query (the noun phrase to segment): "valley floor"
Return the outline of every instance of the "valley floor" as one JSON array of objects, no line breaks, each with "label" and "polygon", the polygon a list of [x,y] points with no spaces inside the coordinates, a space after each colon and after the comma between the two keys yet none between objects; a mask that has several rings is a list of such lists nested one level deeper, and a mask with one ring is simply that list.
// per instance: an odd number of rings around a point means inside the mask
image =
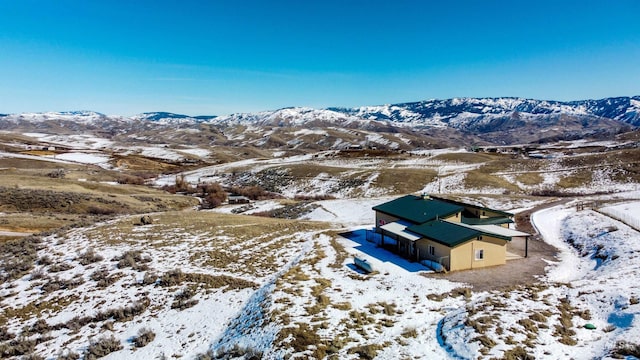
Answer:
[{"label": "valley floor", "polygon": [[[118,216],[108,221],[23,238],[4,258],[0,288],[0,357],[40,356],[49,359],[91,358],[105,355],[105,359],[200,358],[222,357],[280,359],[288,358],[473,359],[531,358],[544,359],[570,358],[583,359],[639,356],[640,322],[640,249],[638,184],[615,164],[600,172],[600,157],[583,164],[591,155],[527,162],[500,155],[465,153],[379,158],[344,159],[329,151],[317,154],[239,160],[182,172],[186,179],[196,185],[203,179],[224,184],[259,178],[276,187],[290,199],[258,201],[249,205],[224,206],[211,211],[164,211],[195,204],[194,197],[181,197],[180,207],[169,202],[161,191],[116,184],[113,174],[103,179],[94,167],[95,180],[71,166],[66,179],[52,180],[49,174],[63,163],[91,161],[108,169],[115,165],[101,157],[71,156],[49,160],[42,171],[24,158],[9,158],[4,177],[6,194],[23,195],[25,175],[15,169],[23,166],[38,181],[31,186],[47,188],[58,183],[64,191],[101,188],[100,196],[88,197],[86,202],[104,204],[95,211],[114,211],[127,203],[139,213],[149,213],[152,224],[140,225],[140,215]],[[530,242],[530,256],[499,267],[440,275],[376,247],[366,236],[375,219],[371,208],[401,193],[440,190],[493,207],[530,215],[541,238]],[[315,201],[290,220],[250,216],[288,206],[298,194],[322,195],[331,193],[339,199]],[[566,201],[542,210],[553,197],[524,195],[561,188]],[[367,257],[375,271],[364,275],[353,264],[353,256]],[[42,212],[46,215],[60,201],[45,201],[52,192],[31,191],[42,198]],[[154,178],[156,185],[173,185],[178,177],[174,174]],[[569,195],[614,192],[623,189],[637,190],[606,195]],[[7,200],[5,206],[19,207],[21,200]],[[66,203],[63,210],[82,204],[77,200]],[[59,218],[70,222],[76,218],[63,212]],[[578,203],[601,203],[581,210]],[[522,256],[522,246],[512,250]],[[397,182],[399,177],[415,181]]]},{"label": "valley floor", "polygon": [[[533,220],[543,239],[560,251],[557,260],[543,251],[547,274],[522,284],[496,288],[469,288],[464,276],[500,277],[500,272],[516,272],[524,260],[513,260],[509,265],[482,272],[458,272],[444,277],[428,275],[427,269],[374,246],[366,237],[371,205],[385,199],[327,200],[304,218],[315,221],[283,220],[222,214],[231,208],[205,212],[156,213],[152,225],[136,226],[131,216],[42,238],[37,265],[30,273],[1,285],[3,333],[7,339],[2,345],[3,356],[20,355],[23,348],[31,343],[32,353],[53,359],[75,354],[87,355],[103,342],[113,342],[120,347],[105,357],[109,359],[216,356],[228,354],[238,357],[252,354],[274,359],[336,356],[342,358],[437,358],[490,359],[526,354],[539,358],[606,358],[625,353],[640,336],[640,285],[640,235],[635,229],[592,210],[577,211],[574,201],[533,213]],[[374,274],[361,274],[353,264],[354,255],[366,257],[375,269]],[[637,208],[638,202],[631,200],[611,206],[612,212]],[[154,337],[139,348],[135,341],[146,332]],[[628,193],[627,199],[638,199],[638,193]],[[596,330],[583,328],[589,322]]]}]

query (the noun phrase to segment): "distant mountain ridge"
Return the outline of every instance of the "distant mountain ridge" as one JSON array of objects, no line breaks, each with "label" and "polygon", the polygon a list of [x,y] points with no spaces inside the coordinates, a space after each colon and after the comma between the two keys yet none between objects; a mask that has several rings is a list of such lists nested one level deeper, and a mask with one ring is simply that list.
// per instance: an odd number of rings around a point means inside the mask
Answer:
[{"label": "distant mountain ridge", "polygon": [[[322,109],[303,107],[292,107],[252,113],[239,113],[223,116],[208,115],[192,116],[167,112],[148,112],[129,117],[106,115],[91,111],[75,111],[0,115],[0,129],[21,129],[26,132],[43,130],[69,132],[86,130],[107,132],[111,134],[149,131],[155,127],[168,132],[172,128],[197,129],[204,124],[221,130],[239,126],[258,129],[256,133],[271,134],[269,129],[276,127],[280,129],[318,128],[341,128],[393,134],[401,130],[432,135],[438,137],[457,133],[462,137],[469,136],[477,140],[498,144],[550,141],[588,137],[605,138],[640,126],[640,96],[627,97],[614,97],[597,100],[561,101],[525,99],[513,97],[489,98],[455,98],[443,100],[429,100],[397,104],[348,108],[333,107]],[[445,131],[447,135],[436,135]]]},{"label": "distant mountain ridge", "polygon": [[[338,107],[331,107],[324,109],[316,109],[304,107],[291,107],[274,110],[251,113],[236,113],[224,116],[208,115],[193,116],[168,112],[147,112],[129,117],[129,119],[168,122],[182,121],[224,123],[273,123],[279,121],[281,125],[289,123],[298,125],[318,120],[339,122],[361,120],[389,121],[414,125],[459,127],[493,116],[551,115],[568,115],[600,117],[619,121],[634,126],[640,126],[640,95],[631,97],[615,97],[596,100],[562,101],[528,99],[513,97],[487,98],[455,98],[443,100],[432,99],[423,101],[394,104],[348,108]],[[59,112],[13,114],[0,114],[2,118],[20,118],[29,120],[107,118],[116,118],[127,119],[127,117],[106,115],[92,111],[67,111]]]},{"label": "distant mountain ridge", "polygon": [[182,114],[178,114],[167,112],[148,112],[140,114],[131,117],[139,120],[146,120],[160,122],[190,121],[200,122],[209,121],[217,117],[218,116],[212,115],[207,115],[191,116]]},{"label": "distant mountain ridge", "polygon": [[334,107],[323,109],[316,109],[301,107],[285,108],[276,110],[253,113],[240,113],[216,117],[212,122],[223,122],[273,124],[300,124],[319,120],[340,122],[364,120],[387,121],[415,126],[441,126],[462,129],[480,122],[487,122],[489,118],[552,116],[566,115],[601,118],[615,120],[635,127],[640,126],[640,95],[631,97],[616,97],[597,100],[559,101],[527,99],[511,97],[493,98],[455,98],[443,100],[429,100],[396,104],[348,108]]},{"label": "distant mountain ridge", "polygon": [[328,108],[331,110],[370,119],[387,120],[399,122],[416,121],[429,122],[438,121],[448,124],[456,124],[455,119],[465,115],[465,119],[473,115],[480,117],[491,115],[510,115],[514,112],[533,115],[587,115],[617,120],[635,126],[640,126],[640,96],[632,97],[619,97],[596,100],[586,100],[565,102],[516,98],[456,98],[444,100],[429,100],[391,105],[358,107],[354,108]]}]

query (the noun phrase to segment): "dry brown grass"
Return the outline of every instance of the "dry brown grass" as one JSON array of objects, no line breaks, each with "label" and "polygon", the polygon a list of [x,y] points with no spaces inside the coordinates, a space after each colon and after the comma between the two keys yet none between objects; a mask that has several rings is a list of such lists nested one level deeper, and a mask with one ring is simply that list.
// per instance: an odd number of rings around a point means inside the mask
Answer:
[{"label": "dry brown grass", "polygon": [[495,160],[499,160],[505,157],[504,155],[487,153],[449,153],[445,154],[439,154],[433,157],[433,159],[447,161],[451,162],[474,163],[482,163],[491,161]]},{"label": "dry brown grass", "polygon": [[[436,178],[437,174],[436,170],[428,169],[391,168],[386,168],[380,170],[375,182],[376,187],[387,189],[393,194],[403,194],[417,192],[424,188],[424,185],[431,182]],[[402,182],[398,180],[402,178]]]},{"label": "dry brown grass", "polygon": [[[144,186],[114,185],[105,184],[97,181],[113,181],[120,174],[91,167],[80,165],[57,164],[48,162],[24,159],[0,159],[0,166],[5,165],[17,166],[11,170],[0,172],[1,193],[0,200],[0,211],[5,213],[0,222],[0,230],[23,232],[34,232],[47,231],[81,223],[85,225],[97,221],[101,216],[125,213],[141,213],[184,208],[197,204],[197,200],[189,197],[177,196]],[[64,178],[52,178],[47,175],[53,170],[64,170],[65,174]],[[77,181],[81,178],[87,181]]]},{"label": "dry brown grass", "polygon": [[532,320],[539,323],[546,323],[548,318],[548,316],[547,316],[541,312],[534,312],[528,317]]},{"label": "dry brown grass", "polygon": [[471,288],[465,287],[459,287],[451,290],[450,292],[441,294],[428,294],[427,297],[429,300],[436,301],[442,301],[444,298],[449,297],[457,297],[462,296],[468,299],[471,297],[471,292],[472,294]]},{"label": "dry brown grass", "polygon": [[362,345],[350,348],[348,351],[349,354],[357,354],[360,359],[366,359],[368,360],[373,359],[378,355],[376,354],[387,346],[390,344],[365,344],[367,345]]},{"label": "dry brown grass", "polygon": [[366,306],[371,314],[377,314],[382,313],[388,316],[392,316],[397,313],[396,312],[396,305],[392,303],[382,302],[381,302],[373,304],[369,304]]},{"label": "dry brown grass", "polygon": [[472,318],[468,317],[464,322],[465,326],[472,327],[476,333],[481,334],[485,334],[488,330],[494,326],[494,320],[489,316],[480,316],[476,318]]},{"label": "dry brown grass", "polygon": [[543,182],[543,178],[540,173],[534,172],[525,172],[527,173],[523,173],[516,175],[515,180],[525,185],[533,186],[536,185],[540,184]]},{"label": "dry brown grass", "polygon": [[128,171],[133,172],[167,173],[173,173],[185,170],[185,168],[177,164],[164,161],[160,159],[150,158],[138,155],[114,155],[113,163],[116,167],[128,169]]},{"label": "dry brown grass", "polygon": [[322,343],[322,341],[316,330],[306,323],[297,323],[290,327],[286,327],[282,329],[278,335],[278,343],[284,343],[288,339],[286,345],[294,350],[294,352],[300,352],[308,350],[311,347]]},{"label": "dry brown grass", "polygon": [[338,303],[333,303],[331,306],[336,309],[338,310],[347,311],[352,309],[352,306],[350,302],[340,302]]},{"label": "dry brown grass", "polygon": [[[171,243],[166,234],[176,233],[176,231],[194,234],[226,236],[225,243],[227,247],[254,240],[264,243],[280,235],[286,236],[299,231],[308,231],[326,229],[328,225],[320,223],[293,221],[250,216],[232,215],[209,212],[180,211],[180,212],[171,211],[153,215],[154,222],[152,226],[153,231],[144,232],[145,240],[153,242],[164,240],[168,241],[167,245]],[[124,219],[117,222],[98,227],[89,231],[92,236],[109,238],[108,234],[115,234],[114,238],[124,239],[136,236],[133,219]],[[158,246],[163,246],[161,242]]]},{"label": "dry brown grass", "polygon": [[503,353],[503,359],[506,360],[534,360],[535,358],[534,356],[529,354],[522,346],[516,346],[508,350]]},{"label": "dry brown grass", "polygon": [[51,230],[65,226],[79,221],[82,215],[80,214],[37,214],[26,212],[22,213],[4,213],[0,221],[0,231],[6,231],[32,233]]},{"label": "dry brown grass", "polygon": [[4,307],[0,313],[0,325],[4,325],[10,319],[20,319],[24,321],[35,318],[39,318],[44,313],[54,313],[62,310],[79,299],[75,294],[71,296],[57,297],[52,297],[47,300],[37,300],[20,307],[12,308],[14,307]]},{"label": "dry brown grass", "polygon": [[[95,242],[98,249],[101,245],[116,246],[128,245],[134,249],[140,249],[146,254],[145,247],[152,251],[157,251],[176,246],[183,246],[186,242],[191,244],[184,260],[195,266],[221,270],[230,273],[257,276],[272,274],[286,263],[287,253],[299,245],[302,240],[298,238],[297,233],[313,231],[324,231],[329,227],[326,223],[291,221],[239,215],[231,215],[209,212],[181,211],[153,214],[153,224],[142,228],[134,225],[136,217],[129,217],[96,226],[85,231],[83,235]],[[295,266],[291,271],[296,271]]]},{"label": "dry brown grass", "polygon": [[566,172],[561,175],[560,179],[557,183],[558,187],[566,189],[571,189],[589,184],[593,178],[593,169],[580,169],[570,172]]},{"label": "dry brown grass", "polygon": [[291,268],[282,276],[282,279],[298,282],[303,281],[307,281],[311,279],[312,278],[299,267],[301,266],[295,266]]},{"label": "dry brown grass", "polygon": [[518,324],[522,326],[526,332],[537,334],[538,332],[538,325],[532,320],[528,318],[525,318],[518,320]]},{"label": "dry brown grass", "polygon": [[287,169],[290,175],[294,178],[312,178],[317,176],[323,173],[327,174],[331,176],[339,177],[345,173],[352,170],[351,168],[327,166],[311,163],[306,164],[301,164],[289,165],[281,169]]},{"label": "dry brown grass", "polygon": [[404,329],[401,335],[406,338],[416,338],[418,335],[417,329],[414,327],[409,327]]},{"label": "dry brown grass", "polygon": [[213,288],[223,288],[225,291],[237,289],[251,288],[255,289],[259,286],[255,283],[247,280],[226,275],[214,275],[198,273],[185,273],[178,269],[174,269],[163,274],[160,278],[159,285],[166,287],[179,286],[186,283],[194,283],[199,285],[206,289]]},{"label": "dry brown grass", "polygon": [[122,349],[123,347],[119,340],[114,337],[113,335],[109,336],[105,335],[98,339],[91,340],[91,342],[87,349],[87,352],[85,358],[91,360],[103,357],[111,353]]},{"label": "dry brown grass", "polygon": [[557,337],[558,337],[558,341],[563,344],[572,346],[577,344],[577,342],[573,337],[577,334],[573,329],[573,321],[572,321],[574,309],[571,305],[568,300],[562,299],[557,307],[560,312],[559,319],[559,324],[555,326],[555,332],[552,334]]},{"label": "dry brown grass", "polygon": [[616,343],[615,348],[611,351],[615,356],[620,358],[627,357],[640,358],[640,343],[633,343],[629,341],[621,340]]},{"label": "dry brown grass", "polygon": [[478,170],[473,170],[468,172],[464,180],[465,187],[475,189],[483,189],[487,188],[498,189],[503,189],[509,192],[517,192],[521,190],[515,185],[506,180],[500,176],[488,174]]},{"label": "dry brown grass", "polygon": [[376,321],[374,317],[370,316],[366,313],[355,310],[352,310],[349,314],[349,319],[343,319],[343,321],[347,320],[347,324],[350,324],[352,329],[353,328],[361,330],[367,325],[375,324]]},{"label": "dry brown grass", "polygon": [[490,349],[496,345],[495,341],[493,339],[486,335],[479,335],[472,339],[471,338],[471,342],[480,342],[483,347]]},{"label": "dry brown grass", "polygon": [[335,259],[330,267],[337,269],[343,267],[344,262],[349,256],[348,252],[345,249],[343,245],[339,243],[336,239],[337,233],[329,233],[330,236],[332,236],[330,243],[331,247],[335,250]]}]

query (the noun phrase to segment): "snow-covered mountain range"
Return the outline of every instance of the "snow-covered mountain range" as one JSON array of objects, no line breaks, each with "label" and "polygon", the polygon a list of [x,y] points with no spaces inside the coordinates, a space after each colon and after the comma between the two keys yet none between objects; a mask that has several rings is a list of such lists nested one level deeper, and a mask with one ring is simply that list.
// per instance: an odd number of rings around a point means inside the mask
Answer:
[{"label": "snow-covered mountain range", "polygon": [[561,115],[587,116],[613,119],[636,126],[640,125],[640,96],[620,97],[597,100],[589,100],[565,102],[514,98],[456,98],[445,100],[431,100],[393,105],[369,106],[349,109],[341,108],[332,108],[331,110],[367,119],[373,119],[403,122],[422,123],[426,125],[445,125],[457,128],[464,128],[484,119],[494,117],[540,116]]},{"label": "snow-covered mountain range", "polygon": [[338,122],[348,122],[368,120],[387,121],[414,126],[428,126],[451,127],[463,130],[467,128],[477,128],[479,124],[486,124],[496,119],[533,119],[547,117],[557,117],[561,115],[610,119],[635,126],[640,125],[640,96],[566,102],[513,98],[456,98],[445,100],[430,100],[398,104],[349,108],[330,108],[319,110],[308,108],[287,108],[250,114],[244,113],[214,118],[214,122],[224,122],[274,124],[289,125],[321,121]]},{"label": "snow-covered mountain range", "polygon": [[[507,97],[499,98],[455,98],[444,100],[430,100],[397,104],[348,108],[332,107],[324,109],[316,109],[304,107],[293,107],[253,113],[237,113],[225,116],[206,115],[192,116],[167,112],[151,112],[139,114],[128,118],[132,120],[145,120],[161,122],[204,122],[223,123],[299,125],[317,121],[328,122],[362,121],[374,120],[425,126],[447,126],[461,129],[491,117],[511,117],[565,115],[603,118],[615,120],[635,126],[640,126],[640,96],[562,102]],[[64,112],[30,113],[0,115],[2,119],[39,121],[56,119],[60,120],[89,121],[103,120],[108,117],[115,119],[128,119],[121,116],[109,116],[91,111],[70,111]]]},{"label": "snow-covered mountain range", "polygon": [[159,127],[197,128],[205,124],[221,129],[240,126],[271,128],[320,128],[335,127],[394,133],[399,130],[431,133],[443,130],[477,138],[482,141],[502,144],[579,138],[591,136],[603,137],[629,130],[640,126],[640,96],[564,102],[515,98],[456,98],[444,100],[431,100],[389,105],[317,109],[302,107],[295,107],[252,113],[239,113],[223,116],[192,116],[163,112],[151,112],[128,117],[106,115],[90,111],[31,113],[0,115],[0,128],[10,130],[21,128],[79,130],[83,128],[121,133],[127,133]]}]

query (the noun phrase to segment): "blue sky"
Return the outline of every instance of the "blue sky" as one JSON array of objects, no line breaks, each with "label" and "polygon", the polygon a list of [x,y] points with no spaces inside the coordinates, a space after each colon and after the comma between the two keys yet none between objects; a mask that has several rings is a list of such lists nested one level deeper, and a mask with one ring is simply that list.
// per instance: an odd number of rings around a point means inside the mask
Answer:
[{"label": "blue sky", "polygon": [[276,109],[289,106],[327,107],[372,105],[456,97],[488,97],[511,96],[542,99],[571,100],[640,95],[640,1],[458,1],[454,2],[407,0],[240,1],[90,0],[0,0],[0,113],[84,110],[123,115],[152,111],[218,115]]}]

